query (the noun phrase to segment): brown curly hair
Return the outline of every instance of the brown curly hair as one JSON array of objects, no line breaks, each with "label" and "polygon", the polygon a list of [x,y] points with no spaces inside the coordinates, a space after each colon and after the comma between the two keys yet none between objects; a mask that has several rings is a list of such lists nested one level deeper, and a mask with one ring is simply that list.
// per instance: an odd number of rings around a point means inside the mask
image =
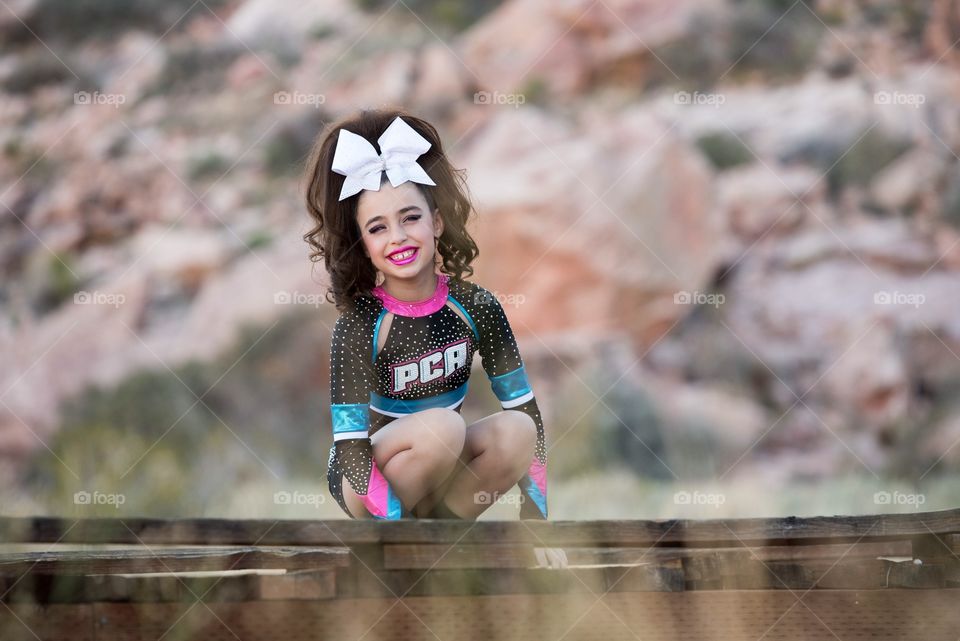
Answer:
[{"label": "brown curly hair", "polygon": [[346,129],[366,139],[379,152],[377,139],[398,115],[411,127],[430,142],[431,146],[417,161],[437,185],[433,186],[414,183],[423,195],[431,211],[438,209],[444,223],[437,250],[442,259],[441,271],[457,282],[474,273],[471,264],[480,252],[466,228],[469,216],[474,210],[469,198],[464,169],[454,169],[447,158],[437,131],[431,124],[402,110],[366,109],[328,125],[316,138],[307,160],[304,176],[307,182],[305,197],[307,209],[315,225],[303,238],[311,248],[310,261],[316,263],[323,258],[331,283],[325,297],[341,311],[352,308],[357,296],[366,295],[377,285],[377,270],[363,251],[363,243],[357,217],[357,208],[360,192],[343,200],[338,199],[345,177],[332,171],[332,163],[339,130]]}]

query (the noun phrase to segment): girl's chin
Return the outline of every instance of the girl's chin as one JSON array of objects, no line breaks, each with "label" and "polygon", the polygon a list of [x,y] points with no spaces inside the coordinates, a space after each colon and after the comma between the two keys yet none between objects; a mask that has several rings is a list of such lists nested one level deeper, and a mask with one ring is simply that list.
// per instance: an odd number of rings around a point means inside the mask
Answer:
[{"label": "girl's chin", "polygon": [[408,279],[415,280],[423,275],[427,270],[426,267],[419,269],[405,269],[404,266],[395,266],[391,265],[386,270],[382,270],[386,277],[400,279]]}]

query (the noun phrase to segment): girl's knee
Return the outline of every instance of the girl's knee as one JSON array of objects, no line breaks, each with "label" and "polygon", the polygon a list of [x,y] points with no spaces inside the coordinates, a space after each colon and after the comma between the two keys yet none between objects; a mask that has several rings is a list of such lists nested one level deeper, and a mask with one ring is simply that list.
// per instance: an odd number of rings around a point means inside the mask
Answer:
[{"label": "girl's knee", "polygon": [[504,472],[511,472],[516,465],[520,465],[524,470],[534,455],[537,437],[536,424],[530,416],[517,410],[504,410],[492,426],[488,448],[493,450],[493,460],[503,463]]},{"label": "girl's knee", "polygon": [[504,410],[496,429],[501,440],[511,442],[515,448],[535,447],[537,436],[537,427],[532,417],[525,413],[517,410]]},{"label": "girl's knee", "polygon": [[459,457],[464,445],[466,436],[466,425],[464,420],[458,412],[444,408],[433,408],[419,412],[424,421],[424,430],[434,437],[433,439],[421,439],[418,444],[425,445],[427,449],[435,450],[442,456],[449,454],[455,458]]}]

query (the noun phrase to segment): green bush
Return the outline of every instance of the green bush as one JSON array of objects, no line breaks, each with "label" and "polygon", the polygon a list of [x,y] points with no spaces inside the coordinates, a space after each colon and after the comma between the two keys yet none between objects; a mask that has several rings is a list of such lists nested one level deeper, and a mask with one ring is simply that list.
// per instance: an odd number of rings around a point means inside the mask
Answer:
[{"label": "green bush", "polygon": [[656,48],[648,80],[648,87],[677,86],[692,91],[706,91],[718,82],[759,72],[769,79],[789,79],[802,73],[812,65],[818,48],[826,30],[821,22],[802,3],[794,6],[792,0],[736,0],[719,15],[704,14],[697,16],[684,37]]},{"label": "green bush", "polygon": [[247,249],[253,250],[270,245],[273,242],[274,238],[267,230],[259,230],[249,235],[246,241]]},{"label": "green bush", "polygon": [[[460,32],[467,29],[502,4],[503,0],[480,0],[473,2],[462,2],[455,0],[405,0],[404,4],[421,20],[432,28],[440,30],[447,34]],[[354,0],[356,5],[361,9],[368,12],[380,12],[390,9],[394,2],[387,0]],[[418,20],[410,15],[403,5],[397,5],[393,12],[404,18],[408,17],[419,24]]]},{"label": "green bush", "polygon": [[862,7],[863,16],[866,22],[873,26],[883,28],[917,45],[922,45],[923,33],[930,16],[933,3],[919,2],[899,2],[891,0],[868,3],[864,3]]},{"label": "green bush", "polygon": [[659,479],[673,478],[673,463],[669,462],[665,432],[666,425],[656,409],[655,403],[646,391],[620,380],[604,397],[604,403],[599,406],[596,422],[598,434],[607,436],[605,445],[599,452],[605,456],[601,460],[612,461],[633,471],[640,477]]},{"label": "green bush", "polygon": [[791,164],[796,162],[815,165],[826,173],[831,195],[836,196],[846,185],[865,185],[881,170],[912,146],[910,140],[889,134],[877,126],[864,132],[851,132],[846,137],[831,131],[825,131],[822,136],[808,139],[802,144],[781,154],[779,160],[785,164]]},{"label": "green bush", "polygon": [[[616,468],[630,470],[640,477],[660,479],[672,478],[670,471],[664,464],[666,460],[663,425],[648,394],[627,381],[618,382],[603,373],[603,369],[598,367],[584,373],[581,381],[575,379],[568,383],[569,387],[556,397],[558,405],[553,412],[553,424],[547,426],[548,468],[552,477],[556,479],[572,478]],[[583,388],[588,383],[590,390]]]},{"label": "green bush", "polygon": [[[293,478],[308,478],[325,487],[326,454],[331,443],[326,366],[327,360],[316,357],[329,349],[329,334],[317,320],[317,310],[309,306],[284,318],[273,327],[247,326],[233,349],[208,363],[192,362],[169,371],[164,366],[135,373],[113,388],[92,387],[61,405],[62,425],[48,441],[51,450],[39,449],[27,465],[26,489],[53,513],[74,513],[73,494],[81,490],[123,494],[127,500],[118,513],[164,517],[193,516],[221,512],[232,503],[236,486],[253,483],[274,484]],[[93,510],[81,509],[83,515],[118,515],[114,506],[100,506]]]},{"label": "green bush", "polygon": [[731,37],[728,57],[731,65],[736,65],[731,73],[736,75],[738,71],[760,70],[772,76],[791,76],[803,72],[812,62],[825,31],[822,23],[811,13],[812,9],[790,0],[741,0],[736,2],[730,27]]},{"label": "green bush", "polygon": [[227,71],[230,66],[244,50],[238,45],[203,47],[191,43],[171,48],[162,70],[158,76],[144,92],[144,97],[182,93],[191,95],[216,92],[223,87]]},{"label": "green bush", "polygon": [[21,283],[26,293],[33,312],[38,315],[46,314],[72,298],[73,294],[81,289],[81,283],[74,268],[72,256],[65,254],[55,254],[42,247],[37,249],[26,259],[21,275]]},{"label": "green bush", "polygon": [[[948,184],[943,199],[943,216],[945,221],[956,228],[960,228],[960,180],[951,180]],[[953,176],[958,178],[958,172],[954,171]]]},{"label": "green bush", "polygon": [[69,258],[65,256],[51,255],[48,260],[50,277],[48,292],[51,305],[55,307],[64,301],[72,297],[74,293],[78,291],[80,286],[80,281],[74,270],[70,266],[68,262]]},{"label": "green bush", "polygon": [[909,140],[890,136],[877,128],[873,128],[851,147],[828,144],[821,160],[823,170],[828,170],[828,183],[833,194],[839,193],[844,186],[852,184],[865,185],[882,169],[912,146]]},{"label": "green bush", "polygon": [[684,380],[716,385],[732,394],[739,394],[753,398],[775,411],[779,408],[768,396],[773,376],[769,369],[721,324],[729,320],[723,318],[724,310],[722,306],[718,309],[711,305],[703,304],[695,306],[673,329],[668,340],[684,346],[685,358],[682,371]]},{"label": "green bush", "polygon": [[316,24],[309,29],[308,33],[311,38],[315,40],[322,40],[327,39],[337,34],[338,32],[337,28],[333,25],[320,23],[322,24]]},{"label": "green bush", "polygon": [[209,152],[201,156],[191,159],[188,163],[188,175],[191,180],[199,181],[219,178],[229,169],[231,164],[228,159],[216,152]]},{"label": "green bush", "polygon": [[753,161],[753,155],[749,148],[738,138],[730,132],[719,131],[700,136],[696,141],[698,147],[710,161],[715,168],[721,171],[739,165]]},{"label": "green bush", "polygon": [[12,164],[14,170],[24,183],[30,185],[38,190],[54,178],[59,166],[51,154],[46,154],[44,149],[33,146],[25,146],[23,138],[17,137],[7,141],[4,150],[4,155]]},{"label": "green bush", "polygon": [[191,0],[39,0],[25,20],[28,27],[42,39],[70,42],[77,42],[91,38],[107,40],[131,29],[145,30],[159,34],[183,29],[195,15],[208,12],[208,8],[215,9],[224,5],[226,0],[204,0],[203,4]]},{"label": "green bush", "polygon": [[29,94],[37,88],[46,85],[57,85],[65,83],[75,85],[75,79],[69,68],[47,49],[40,47],[33,47],[27,52],[18,54],[18,60],[11,73],[3,79],[2,87],[5,92],[15,94]]},{"label": "green bush", "polygon": [[303,164],[310,150],[317,132],[323,129],[325,115],[322,109],[310,109],[295,118],[286,121],[272,131],[263,151],[264,166],[271,175],[276,176],[299,174],[303,168]]},{"label": "green bush", "polygon": [[525,104],[527,103],[539,105],[545,105],[549,96],[548,87],[545,81],[542,77],[535,75],[531,75],[522,87],[521,92],[525,100]]},{"label": "green bush", "polygon": [[655,48],[650,63],[649,76],[646,83],[650,87],[668,86],[682,88],[690,91],[705,90],[715,84],[716,80],[733,64],[727,51],[729,38],[728,29],[723,20],[718,20],[715,16],[695,15],[692,19],[692,23],[685,36]]}]

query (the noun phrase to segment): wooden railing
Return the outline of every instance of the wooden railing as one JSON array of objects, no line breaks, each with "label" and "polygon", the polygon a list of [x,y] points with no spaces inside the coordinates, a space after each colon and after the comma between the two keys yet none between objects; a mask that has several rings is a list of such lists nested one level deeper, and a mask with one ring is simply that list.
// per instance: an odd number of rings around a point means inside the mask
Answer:
[{"label": "wooden railing", "polygon": [[[771,519],[559,521],[295,521],[289,520],[0,518],[0,639],[311,639],[316,638],[651,639],[872,638],[955,639],[960,628],[960,509],[928,513]],[[569,562],[563,570],[541,566],[535,548],[562,547]]]}]

